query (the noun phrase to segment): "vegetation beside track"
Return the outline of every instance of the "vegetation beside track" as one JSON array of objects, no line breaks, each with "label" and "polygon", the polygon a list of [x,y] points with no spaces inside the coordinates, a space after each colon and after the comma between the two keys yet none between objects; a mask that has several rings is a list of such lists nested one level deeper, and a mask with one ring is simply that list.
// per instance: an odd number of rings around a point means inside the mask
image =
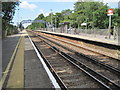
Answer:
[{"label": "vegetation beside track", "polygon": [[15,34],[13,33],[18,33],[17,26],[15,26],[12,24],[12,20],[15,13],[16,8],[19,4],[19,2],[2,2],[2,10],[3,14],[2,21],[2,38],[3,38],[8,35]]},{"label": "vegetation beside track", "polygon": [[[104,29],[108,28],[109,21],[109,17],[107,15],[107,10],[111,8],[112,7],[110,7],[106,4],[102,2],[96,2],[93,0],[92,1],[92,3],[91,0],[90,1],[90,2],[78,2],[74,3],[74,8],[73,10],[67,9],[60,12],[58,12],[54,14],[52,13],[53,12],[49,13],[49,15],[45,17],[42,12],[35,20],[41,20],[41,19],[48,22],[52,22],[50,21],[52,20],[53,25],[55,26],[55,22],[56,24],[57,29],[59,26],[60,28],[60,23],[66,22],[70,22],[70,23],[73,29],[74,28],[81,28],[81,24],[83,23],[87,23],[88,24],[87,27],[90,28],[95,28]],[[119,12],[118,8],[114,8],[114,15],[112,17],[112,25],[118,27],[120,27],[120,17],[118,15],[118,10]],[[45,25],[38,23],[39,24],[33,23],[27,27],[29,28],[27,29],[33,29],[31,30],[43,28],[45,27]],[[51,20],[51,15],[52,15],[52,19]],[[88,1],[90,0],[86,0]]]}]

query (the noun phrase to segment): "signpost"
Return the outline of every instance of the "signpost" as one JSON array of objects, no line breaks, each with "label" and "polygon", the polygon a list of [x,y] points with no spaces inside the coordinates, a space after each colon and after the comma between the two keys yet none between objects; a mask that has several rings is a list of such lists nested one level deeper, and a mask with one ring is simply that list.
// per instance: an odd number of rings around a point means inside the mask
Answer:
[{"label": "signpost", "polygon": [[107,15],[109,16],[109,25],[108,29],[109,33],[109,39],[110,37],[110,33],[112,21],[111,23],[112,20],[112,17],[111,17],[113,14],[113,9],[108,9]]},{"label": "signpost", "polygon": [[111,17],[113,14],[113,9],[108,9],[108,13],[107,14],[109,17],[109,31],[111,28]]},{"label": "signpost", "polygon": [[113,9],[108,9],[108,11],[107,15],[109,16],[113,15]]}]

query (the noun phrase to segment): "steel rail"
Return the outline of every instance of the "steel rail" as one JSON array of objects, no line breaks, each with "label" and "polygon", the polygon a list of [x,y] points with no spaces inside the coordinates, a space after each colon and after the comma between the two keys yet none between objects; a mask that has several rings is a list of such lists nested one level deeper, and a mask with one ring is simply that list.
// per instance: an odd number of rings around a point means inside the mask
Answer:
[{"label": "steel rail", "polygon": [[[112,90],[113,89],[119,89],[120,87],[120,86],[117,85],[110,80],[106,77],[96,72],[85,65],[74,58],[65,53],[61,51],[57,48],[51,45],[43,39],[45,43],[46,42],[49,46],[51,46],[52,49],[58,51],[59,54],[65,58],[70,62],[86,73],[86,74],[90,76],[95,80],[108,89]],[[40,36],[39,37],[40,39]]]},{"label": "steel rail", "polygon": [[52,67],[48,61],[45,57],[43,53],[42,52],[35,43],[36,42],[33,42],[38,51],[43,59],[47,65],[47,66],[50,70],[58,83],[59,83],[60,87],[65,89],[66,90],[67,90],[67,86],[66,86],[58,75]]},{"label": "steel rail", "polygon": [[[83,57],[88,58],[86,59],[92,62],[100,65],[105,67],[107,69],[119,75],[120,75],[120,70],[119,69],[112,66],[108,64],[103,64],[105,63],[101,62],[94,58],[92,58],[88,56],[81,53],[77,52],[73,50],[71,51],[74,51],[76,55],[81,56],[85,56]],[[60,41],[71,45],[76,46],[76,45],[69,43],[65,41],[61,40],[51,37],[48,38],[52,38]],[[69,48],[63,46],[62,44],[61,46],[63,47],[67,49]],[[54,43],[55,43],[54,41],[50,40],[48,41],[50,41]],[[89,51],[91,51],[85,48],[82,49],[84,49]],[[97,52],[92,51],[92,52],[97,53]],[[39,35],[42,37],[44,36]],[[83,47],[79,47],[81,48]],[[99,52],[98,54],[100,54]],[[48,39],[47,38],[47,40],[48,40]],[[61,44],[58,44],[59,45]],[[77,45],[77,47],[78,47],[78,46]],[[70,50],[71,49],[69,49],[69,50]],[[105,56],[105,55],[104,54],[104,56]],[[107,57],[108,57],[108,56],[107,55]],[[56,43],[56,44],[57,44],[57,43]]]},{"label": "steel rail", "polygon": [[[33,43],[41,56],[49,69],[55,78],[59,85],[60,85],[61,89],[68,90],[67,87],[58,75],[52,67],[48,61],[45,57],[41,50],[40,50],[34,41],[32,40]],[[36,33],[34,37],[37,37]],[[31,36],[30,35],[30,37],[31,37]]]},{"label": "steel rail", "polygon": [[[42,30],[38,31],[34,31],[36,32],[39,32],[48,34],[62,37],[68,38],[74,40],[80,40],[86,43],[86,42],[92,44],[105,47],[107,48],[116,49],[118,49],[116,50],[120,49],[120,45],[112,44],[101,42],[97,41],[93,41],[85,39],[75,37],[71,37],[66,35],[62,35],[62,33],[60,34],[52,32],[47,31],[49,32],[40,31]],[[104,43],[105,45],[106,46],[103,45]],[[111,47],[110,48],[110,46],[111,46]]]},{"label": "steel rail", "polygon": [[51,42],[52,42],[66,49],[75,53],[76,55],[85,57],[86,59],[90,61],[103,67],[108,70],[110,70],[112,72],[117,73],[115,74],[120,75],[120,70],[117,69],[117,68],[110,66],[112,65],[105,64],[101,62],[94,58],[92,58],[88,56],[81,53],[77,52],[73,50],[71,50],[68,48],[64,46],[53,41],[48,39],[49,38],[46,38],[40,35],[37,36],[40,36],[50,41]]},{"label": "steel rail", "polygon": [[[91,52],[99,54],[113,59],[119,61],[120,61],[119,57],[118,59],[117,59],[107,55],[103,54],[99,52],[94,51],[81,46],[77,45],[64,41],[57,38],[51,37],[51,38],[64,42],[72,45],[77,47],[82,48],[88,51],[92,51]],[[63,37],[60,35],[52,34],[50,33],[46,33],[52,35],[59,37]],[[33,32],[37,32],[39,31],[35,31]],[[40,33],[44,33],[46,32],[42,32]],[[50,37],[50,36],[49,35],[49,37]]]}]

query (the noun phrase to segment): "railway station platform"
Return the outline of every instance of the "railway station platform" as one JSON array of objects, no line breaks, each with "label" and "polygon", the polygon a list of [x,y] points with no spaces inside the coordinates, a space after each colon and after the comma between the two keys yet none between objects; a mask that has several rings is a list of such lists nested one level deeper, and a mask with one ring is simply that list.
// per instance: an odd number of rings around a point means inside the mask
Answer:
[{"label": "railway station platform", "polygon": [[38,54],[37,54],[35,49],[30,38],[25,30],[20,33],[16,35],[13,35],[9,36],[5,39],[3,39],[3,50],[2,55],[3,53],[2,66],[2,79],[0,81],[0,85],[3,85],[0,88],[11,88],[9,89],[16,88],[45,88],[47,89],[54,88],[53,81],[51,81],[49,74],[46,70],[43,64],[40,59],[40,55],[38,58]]},{"label": "railway station platform", "polygon": [[61,33],[53,32],[49,31],[37,30],[38,31],[47,33],[59,35],[67,37],[75,38],[78,39],[91,41],[100,43],[113,45],[120,46],[119,38],[115,39],[115,41],[112,37],[111,39],[105,38],[105,36],[99,36],[101,35],[96,36],[98,35],[95,36],[91,34],[92,35],[88,34],[84,34],[82,33],[78,35],[79,34],[73,34]]}]

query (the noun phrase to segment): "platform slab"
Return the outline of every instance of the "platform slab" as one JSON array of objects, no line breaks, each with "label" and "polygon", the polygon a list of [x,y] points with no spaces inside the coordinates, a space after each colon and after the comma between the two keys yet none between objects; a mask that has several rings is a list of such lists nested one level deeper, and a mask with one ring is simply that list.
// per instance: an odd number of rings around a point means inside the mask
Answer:
[{"label": "platform slab", "polygon": [[86,40],[98,42],[109,44],[114,45],[120,46],[119,40],[117,38],[116,40],[110,39],[106,39],[105,36],[97,36],[97,34],[95,38],[93,35],[86,34],[82,34],[78,35],[79,34],[74,34],[60,33],[48,31],[38,30],[35,31],[38,31],[48,33],[59,35],[70,37],[75,38]]},{"label": "platform slab", "polygon": [[36,51],[34,50],[32,45],[28,37],[26,35],[25,40],[25,88],[53,88],[53,86],[44,68],[42,64],[37,56],[38,55],[34,52]]},{"label": "platform slab", "polygon": [[21,34],[20,32],[19,34],[13,35],[11,35],[7,37],[2,40],[2,72],[4,72],[9,62],[10,58],[11,58],[15,48],[20,38]]},{"label": "platform slab", "polygon": [[18,49],[16,53],[13,65],[11,70],[10,73],[6,88],[24,88],[24,36],[22,33],[22,35],[19,46],[18,45]]}]

